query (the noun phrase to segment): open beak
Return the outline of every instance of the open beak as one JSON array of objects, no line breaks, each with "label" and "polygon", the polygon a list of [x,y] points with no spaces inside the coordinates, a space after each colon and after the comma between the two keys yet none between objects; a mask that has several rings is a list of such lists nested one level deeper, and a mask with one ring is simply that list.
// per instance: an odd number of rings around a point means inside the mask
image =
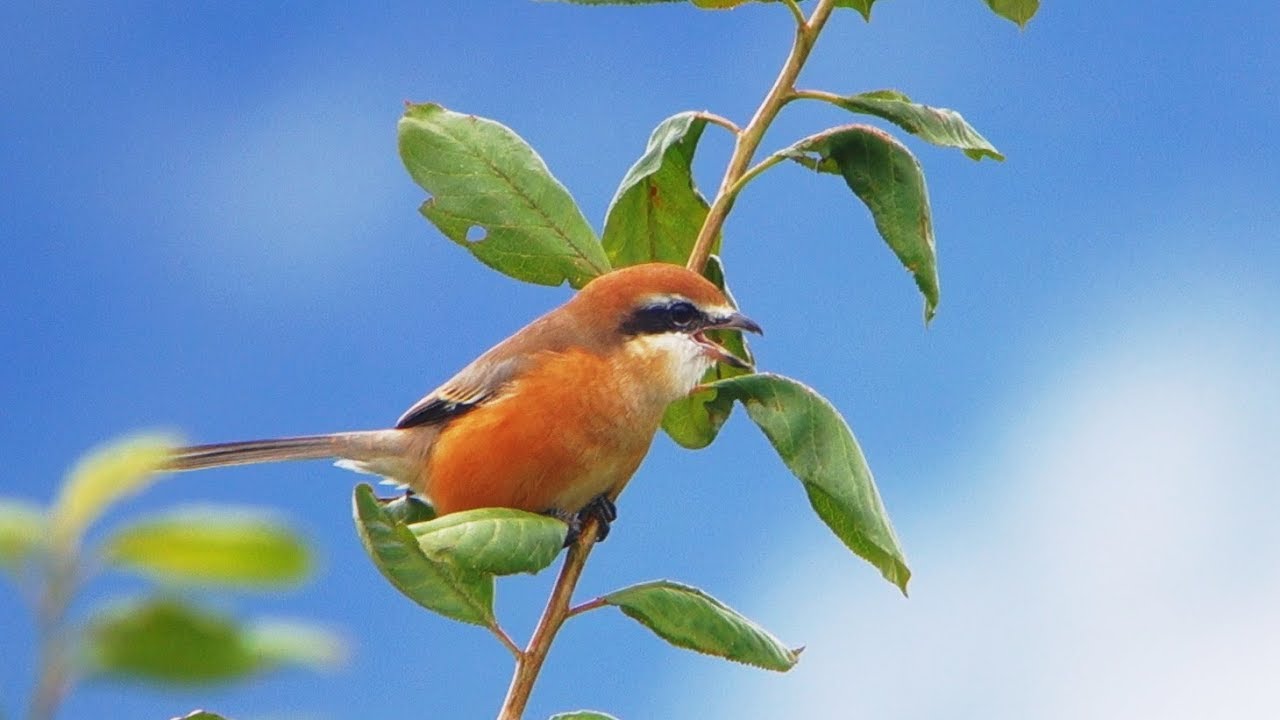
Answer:
[{"label": "open beak", "polygon": [[[724,317],[715,319],[706,325],[702,330],[736,330],[763,334],[762,328],[754,321],[742,313],[735,311]],[[707,339],[700,331],[696,336],[698,340],[704,344],[718,360],[738,369],[751,369],[752,363],[736,356],[719,344]]]}]

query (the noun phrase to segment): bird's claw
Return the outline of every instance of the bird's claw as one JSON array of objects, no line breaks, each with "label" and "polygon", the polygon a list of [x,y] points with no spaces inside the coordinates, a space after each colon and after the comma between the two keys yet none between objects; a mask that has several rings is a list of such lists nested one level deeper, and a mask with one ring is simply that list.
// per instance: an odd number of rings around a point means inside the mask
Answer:
[{"label": "bird's claw", "polygon": [[568,530],[564,543],[564,547],[568,547],[573,544],[579,539],[584,524],[593,517],[596,521],[596,542],[603,542],[609,534],[612,522],[617,519],[617,512],[616,505],[607,496],[602,494],[592,500],[578,512],[571,514],[561,510],[552,510],[545,513],[566,523]]}]

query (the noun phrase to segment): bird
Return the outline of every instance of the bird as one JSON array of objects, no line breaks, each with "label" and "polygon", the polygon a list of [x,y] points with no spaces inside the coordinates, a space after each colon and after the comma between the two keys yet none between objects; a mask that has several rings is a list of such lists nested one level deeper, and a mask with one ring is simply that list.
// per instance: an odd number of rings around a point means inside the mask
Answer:
[{"label": "bird", "polygon": [[558,517],[569,525],[567,546],[589,519],[596,519],[597,540],[604,538],[617,515],[615,501],[647,454],[667,406],[691,393],[716,362],[749,370],[750,363],[706,336],[711,329],[763,333],[759,324],[740,312],[722,290],[701,275],[676,264],[645,263],[609,271],[589,281],[564,304],[544,314],[487,351],[406,410],[391,428],[191,446],[175,449],[166,461],[166,470],[181,471],[245,464],[333,458],[340,467],[380,476],[426,499],[439,516],[479,508],[511,508]]}]

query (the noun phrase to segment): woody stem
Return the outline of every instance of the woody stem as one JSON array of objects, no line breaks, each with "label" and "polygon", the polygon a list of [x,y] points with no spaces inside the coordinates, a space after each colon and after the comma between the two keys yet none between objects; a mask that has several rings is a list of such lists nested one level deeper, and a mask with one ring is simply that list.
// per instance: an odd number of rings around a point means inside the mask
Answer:
[{"label": "woody stem", "polygon": [[710,256],[712,247],[722,228],[737,195],[745,184],[742,180],[768,128],[784,105],[792,99],[795,82],[835,5],[835,0],[819,0],[807,21],[798,22],[792,48],[778,76],[750,121],[739,133],[718,192],[708,211],[687,264],[690,270],[701,272]]},{"label": "woody stem", "polygon": [[583,526],[577,542],[570,546],[544,611],[526,648],[518,655],[515,670],[504,702],[497,720],[520,720],[526,707],[535,682],[557,633],[569,614],[572,596],[583,570],[587,558],[596,541],[596,520],[590,518]]}]

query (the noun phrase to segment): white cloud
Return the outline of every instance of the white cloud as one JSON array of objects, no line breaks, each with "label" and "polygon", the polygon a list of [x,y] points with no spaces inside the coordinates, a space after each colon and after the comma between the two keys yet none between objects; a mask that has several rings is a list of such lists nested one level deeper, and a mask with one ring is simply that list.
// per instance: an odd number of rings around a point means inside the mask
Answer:
[{"label": "white cloud", "polygon": [[1008,429],[987,453],[988,468],[956,467],[948,475],[957,497],[904,533],[916,573],[909,601],[847,570],[849,560],[829,542],[819,550],[790,548],[768,560],[757,577],[776,579],[749,606],[775,610],[769,624],[781,637],[810,644],[799,667],[786,677],[757,677],[739,670],[680,663],[670,716],[710,718],[1241,718],[1280,717],[1280,458],[1280,334],[1237,298],[1231,306],[1174,308],[1121,324],[1103,349],[1082,338],[1054,349],[1083,348],[1083,357],[1057,375],[1044,378],[1037,397],[1022,398],[998,426]]}]

